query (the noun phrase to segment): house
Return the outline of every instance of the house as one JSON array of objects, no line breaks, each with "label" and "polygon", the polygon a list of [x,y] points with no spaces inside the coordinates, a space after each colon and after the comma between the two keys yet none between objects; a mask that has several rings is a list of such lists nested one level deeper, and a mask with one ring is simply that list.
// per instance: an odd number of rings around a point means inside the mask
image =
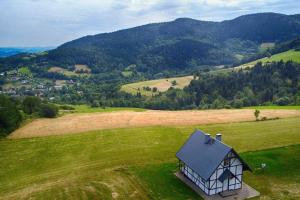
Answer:
[{"label": "house", "polygon": [[226,191],[241,189],[242,187],[242,178],[244,170],[251,170],[249,166],[245,163],[233,148],[223,143],[221,138],[221,134],[217,134],[215,139],[208,134],[206,134],[199,130],[196,130],[189,138],[176,154],[176,156],[179,160],[179,169],[182,174],[191,181],[207,195],[212,195],[225,192]]}]

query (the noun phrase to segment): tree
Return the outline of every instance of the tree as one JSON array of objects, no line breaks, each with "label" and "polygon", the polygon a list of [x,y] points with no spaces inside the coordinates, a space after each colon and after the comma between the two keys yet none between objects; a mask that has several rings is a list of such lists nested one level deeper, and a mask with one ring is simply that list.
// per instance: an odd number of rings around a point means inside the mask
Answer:
[{"label": "tree", "polygon": [[20,124],[22,121],[22,116],[18,109],[17,108],[15,103],[9,98],[3,95],[0,95],[0,136],[2,135],[4,136],[15,130]]},{"label": "tree", "polygon": [[171,82],[172,86],[176,86],[177,84],[176,80],[174,80]]},{"label": "tree", "polygon": [[26,114],[33,114],[34,112],[38,112],[41,104],[41,100],[37,97],[31,96],[29,96],[24,99],[22,104],[23,110]]},{"label": "tree", "polygon": [[154,93],[158,91],[157,87],[153,87],[152,90],[153,94]]},{"label": "tree", "polygon": [[41,104],[40,109],[40,111],[39,112],[41,117],[52,118],[56,117],[58,113],[59,110],[58,107],[53,104],[45,103],[47,104]]},{"label": "tree", "polygon": [[258,116],[259,118],[260,111],[256,109],[254,113],[254,115],[257,121],[258,121]]}]

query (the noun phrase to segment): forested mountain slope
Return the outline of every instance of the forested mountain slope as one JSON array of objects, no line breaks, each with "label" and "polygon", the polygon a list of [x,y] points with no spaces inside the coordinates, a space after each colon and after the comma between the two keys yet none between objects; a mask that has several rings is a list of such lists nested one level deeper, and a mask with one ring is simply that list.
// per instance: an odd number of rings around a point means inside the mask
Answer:
[{"label": "forested mountain slope", "polygon": [[[272,13],[260,13],[258,14],[245,15],[234,19],[220,22],[213,22],[196,20],[187,18],[180,18],[170,22],[150,24],[129,29],[83,37],[66,43],[56,49],[49,51],[47,55],[39,56],[34,57],[31,61],[26,60],[27,64],[58,65],[64,67],[76,64],[85,64],[91,67],[93,73],[110,72],[114,70],[122,71],[129,66],[134,66],[135,71],[149,74],[164,73],[164,71],[168,71],[180,73],[202,68],[220,65],[230,65],[238,61],[238,58],[258,53],[260,44],[266,42],[281,42],[294,39],[300,35],[300,22],[299,15],[287,15]],[[1,61],[7,65],[15,65],[21,63],[13,59]]]},{"label": "forested mountain slope", "polygon": [[290,16],[281,14],[269,13],[262,13],[242,16],[235,19],[221,22],[211,22],[195,20],[187,18],[181,18],[174,21],[163,23],[151,24],[111,33],[100,34],[92,36],[87,36],[64,44],[55,50],[49,52],[49,59],[57,62],[78,63],[84,63],[90,65],[96,65],[95,69],[110,68],[124,68],[132,64],[136,64],[141,71],[148,70],[156,72],[163,69],[177,70],[207,65],[215,65],[230,64],[236,61],[235,54],[240,54],[245,55],[257,52],[259,45],[264,42],[280,42],[292,39],[300,35],[300,24],[299,17],[295,15]]}]

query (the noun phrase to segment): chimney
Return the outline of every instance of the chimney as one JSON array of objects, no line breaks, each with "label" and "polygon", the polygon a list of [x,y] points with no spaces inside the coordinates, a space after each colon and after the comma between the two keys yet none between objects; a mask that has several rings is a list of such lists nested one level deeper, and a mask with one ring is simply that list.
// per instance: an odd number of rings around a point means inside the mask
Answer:
[{"label": "chimney", "polygon": [[210,144],[211,140],[210,134],[205,134],[205,144]]},{"label": "chimney", "polygon": [[217,139],[215,140],[222,141],[222,134],[219,133],[215,135],[217,136],[215,138]]}]

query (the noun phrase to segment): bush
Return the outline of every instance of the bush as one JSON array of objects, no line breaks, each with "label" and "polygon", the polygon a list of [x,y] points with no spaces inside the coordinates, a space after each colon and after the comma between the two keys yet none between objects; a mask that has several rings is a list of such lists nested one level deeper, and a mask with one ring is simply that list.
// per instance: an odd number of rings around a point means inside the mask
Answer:
[{"label": "bush", "polygon": [[235,108],[239,108],[243,107],[243,101],[240,99],[235,99],[233,103],[233,107]]},{"label": "bush", "polygon": [[33,96],[29,96],[27,97],[23,100],[23,101],[22,105],[24,113],[28,114],[32,114],[39,111],[40,106],[41,104],[41,100],[37,97]]},{"label": "bush", "polygon": [[265,121],[269,119],[268,118],[264,116],[264,117],[261,118],[261,121]]},{"label": "bush", "polygon": [[52,104],[46,103],[48,104],[41,104],[40,108],[40,112],[39,112],[41,117],[52,118],[56,117],[58,113],[59,110],[58,107]]},{"label": "bush", "polygon": [[91,105],[92,108],[100,107],[100,105],[99,101],[95,100],[94,100]]},{"label": "bush", "polygon": [[291,102],[290,101],[289,97],[285,96],[286,97],[279,98],[278,101],[277,99],[275,103],[278,105],[283,106],[287,105]]},{"label": "bush", "polygon": [[59,109],[64,110],[75,110],[75,108],[71,106],[67,105],[63,105],[59,106]]}]

